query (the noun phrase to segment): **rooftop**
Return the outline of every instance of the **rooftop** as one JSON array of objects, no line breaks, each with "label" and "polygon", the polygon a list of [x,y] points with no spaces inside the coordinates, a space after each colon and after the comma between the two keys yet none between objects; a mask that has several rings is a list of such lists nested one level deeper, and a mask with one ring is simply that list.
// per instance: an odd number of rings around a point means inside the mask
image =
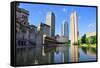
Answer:
[{"label": "rooftop", "polygon": [[17,11],[22,12],[28,15],[29,15],[29,11],[26,10],[22,8],[17,8]]},{"label": "rooftop", "polygon": [[50,26],[44,23],[40,23],[40,26],[45,26],[50,27]]}]

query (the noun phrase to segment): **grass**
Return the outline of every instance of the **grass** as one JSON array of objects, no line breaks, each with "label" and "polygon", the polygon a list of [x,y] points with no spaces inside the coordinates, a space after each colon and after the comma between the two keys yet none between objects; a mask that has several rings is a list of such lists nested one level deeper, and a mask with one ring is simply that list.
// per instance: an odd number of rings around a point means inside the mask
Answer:
[{"label": "grass", "polygon": [[80,46],[85,47],[89,47],[96,48],[96,44],[80,44]]}]

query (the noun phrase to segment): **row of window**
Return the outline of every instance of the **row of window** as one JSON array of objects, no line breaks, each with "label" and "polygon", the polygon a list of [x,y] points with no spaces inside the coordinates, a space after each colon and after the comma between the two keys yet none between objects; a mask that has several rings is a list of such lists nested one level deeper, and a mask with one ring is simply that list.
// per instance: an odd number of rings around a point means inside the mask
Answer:
[{"label": "row of window", "polygon": [[20,41],[19,39],[18,44],[20,46],[25,46],[26,45],[26,41]]}]

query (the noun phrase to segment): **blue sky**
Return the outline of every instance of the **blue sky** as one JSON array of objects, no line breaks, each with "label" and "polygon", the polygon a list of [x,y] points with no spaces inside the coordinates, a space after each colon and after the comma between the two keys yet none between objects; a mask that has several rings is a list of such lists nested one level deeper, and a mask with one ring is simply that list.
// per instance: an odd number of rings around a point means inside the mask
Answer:
[{"label": "blue sky", "polygon": [[29,18],[29,23],[34,25],[38,26],[40,22],[46,23],[46,16],[49,11],[52,11],[55,15],[56,18],[54,19],[56,20],[55,25],[56,25],[55,28],[55,33],[60,35],[61,33],[61,25],[64,19],[65,20],[68,22],[69,26],[69,36],[70,34],[70,16],[73,11],[76,11],[78,15],[78,23],[79,35],[81,36],[87,32],[95,32],[96,30],[96,8],[94,7],[85,7],[73,6],[69,6],[55,5],[47,5],[39,4],[25,3],[20,3],[20,6],[18,7],[23,8],[29,11],[29,16],[28,20]]}]

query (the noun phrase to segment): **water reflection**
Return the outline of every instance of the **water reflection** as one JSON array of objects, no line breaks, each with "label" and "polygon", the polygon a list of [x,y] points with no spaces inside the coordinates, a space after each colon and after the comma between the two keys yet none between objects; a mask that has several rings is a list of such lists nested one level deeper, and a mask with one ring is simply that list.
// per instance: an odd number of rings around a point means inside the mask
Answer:
[{"label": "water reflection", "polygon": [[96,49],[97,48],[85,47],[81,47],[82,51],[83,50],[85,54],[89,54],[93,56],[94,55],[95,57]]},{"label": "water reflection", "polygon": [[78,45],[71,45],[71,62],[78,62],[79,60],[79,50]]},{"label": "water reflection", "polygon": [[62,63],[69,62],[69,49],[68,45],[65,45],[59,44],[57,48],[56,47],[55,57],[54,55],[55,59],[55,63]]},{"label": "water reflection", "polygon": [[52,44],[50,45],[39,45],[35,47],[25,48],[17,48],[16,51],[16,64],[19,65],[31,65],[40,64],[44,64],[59,63],[63,63],[74,62],[87,61],[91,61],[96,60],[96,49],[92,48],[80,47],[78,45],[74,45],[60,44]]},{"label": "water reflection", "polygon": [[79,49],[80,55],[80,56],[79,60],[82,61],[96,61],[96,48],[86,47],[82,47]]}]

